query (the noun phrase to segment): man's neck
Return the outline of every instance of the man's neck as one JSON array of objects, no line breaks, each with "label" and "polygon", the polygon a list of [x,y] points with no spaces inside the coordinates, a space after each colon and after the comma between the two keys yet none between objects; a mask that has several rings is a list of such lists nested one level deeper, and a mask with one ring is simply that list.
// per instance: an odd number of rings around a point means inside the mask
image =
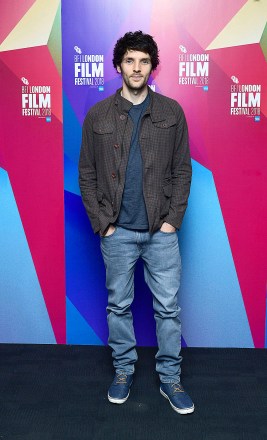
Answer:
[{"label": "man's neck", "polygon": [[127,88],[123,86],[121,93],[121,96],[131,102],[135,105],[141,104],[146,98],[148,94],[148,87],[146,86],[141,90],[130,90]]}]

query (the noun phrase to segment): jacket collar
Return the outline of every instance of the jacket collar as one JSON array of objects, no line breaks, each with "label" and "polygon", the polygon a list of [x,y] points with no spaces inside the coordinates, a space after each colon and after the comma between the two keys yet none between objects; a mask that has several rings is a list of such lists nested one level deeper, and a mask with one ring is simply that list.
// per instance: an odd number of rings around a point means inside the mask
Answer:
[{"label": "jacket collar", "polygon": [[[160,122],[166,120],[166,113],[162,111],[162,103],[157,99],[155,99],[155,92],[153,92],[148,86],[148,92],[150,97],[150,101],[147,109],[145,113],[145,115],[147,114],[151,114],[150,115],[152,122]],[[115,104],[118,108],[119,113],[128,113],[133,104],[132,103],[121,96],[121,92],[122,88],[121,88],[116,91],[115,98]]]},{"label": "jacket collar", "polygon": [[164,112],[163,113],[162,104],[159,100],[160,99],[156,99],[156,95],[155,92],[152,91],[150,87],[148,87],[148,92],[150,96],[150,103],[146,113],[149,112],[152,122],[160,122],[165,120],[167,115],[166,116],[166,112]]},{"label": "jacket collar", "polygon": [[115,105],[117,106],[119,113],[128,113],[133,104],[129,101],[122,97],[121,94],[122,88],[121,88],[117,90],[115,96]]}]

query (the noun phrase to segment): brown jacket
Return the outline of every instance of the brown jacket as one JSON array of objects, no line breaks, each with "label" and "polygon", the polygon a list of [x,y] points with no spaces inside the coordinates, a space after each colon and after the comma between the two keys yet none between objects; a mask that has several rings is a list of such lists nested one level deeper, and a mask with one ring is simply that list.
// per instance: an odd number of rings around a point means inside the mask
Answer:
[{"label": "brown jacket", "polygon": [[[150,103],[143,117],[140,132],[140,145],[143,162],[143,190],[149,223],[149,231],[153,232],[160,228],[163,222],[167,222],[175,227],[180,228],[187,205],[191,181],[191,163],[188,142],[188,134],[186,121],[182,108],[176,101],[149,90],[150,96]],[[133,124],[128,114],[132,104],[120,96],[120,89],[117,93],[98,103],[89,110],[83,124],[82,142],[79,165],[79,181],[82,198],[94,232],[104,232],[110,223],[115,223],[119,213],[125,181],[125,176],[130,147]]]}]

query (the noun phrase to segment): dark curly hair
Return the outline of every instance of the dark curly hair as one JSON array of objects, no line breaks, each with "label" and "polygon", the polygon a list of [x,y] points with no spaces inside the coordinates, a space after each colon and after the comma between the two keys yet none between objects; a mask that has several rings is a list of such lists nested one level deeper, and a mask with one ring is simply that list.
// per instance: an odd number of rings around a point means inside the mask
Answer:
[{"label": "dark curly hair", "polygon": [[127,32],[124,36],[117,40],[113,53],[113,63],[114,67],[120,66],[122,61],[123,57],[128,50],[134,50],[143,52],[149,54],[151,59],[152,70],[155,70],[159,63],[158,47],[152,36],[148,34],[145,34],[141,31],[137,31],[135,32]]}]

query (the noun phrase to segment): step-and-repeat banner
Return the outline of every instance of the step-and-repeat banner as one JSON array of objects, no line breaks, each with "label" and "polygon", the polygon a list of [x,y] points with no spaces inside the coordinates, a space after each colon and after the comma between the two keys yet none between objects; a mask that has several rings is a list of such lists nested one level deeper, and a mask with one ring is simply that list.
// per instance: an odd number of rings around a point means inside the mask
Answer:
[{"label": "step-and-repeat banner", "polygon": [[[154,36],[160,50],[160,66],[150,79],[150,88],[175,99],[182,105],[188,120],[193,168],[193,178],[189,204],[179,236],[183,267],[180,297],[184,346],[231,347],[266,347],[266,296],[267,240],[266,228],[267,112],[267,1],[241,0],[145,0],[97,0],[50,0],[0,1],[1,142],[0,147],[0,342],[95,344],[107,344],[105,273],[99,246],[99,237],[94,235],[82,204],[78,183],[78,164],[83,120],[90,107],[115,92],[121,85],[121,78],[112,65],[113,48],[118,38],[128,31],[141,30]],[[138,345],[156,345],[151,293],[143,280],[143,270],[141,262],[136,269],[135,288],[136,292],[133,310]]]}]

